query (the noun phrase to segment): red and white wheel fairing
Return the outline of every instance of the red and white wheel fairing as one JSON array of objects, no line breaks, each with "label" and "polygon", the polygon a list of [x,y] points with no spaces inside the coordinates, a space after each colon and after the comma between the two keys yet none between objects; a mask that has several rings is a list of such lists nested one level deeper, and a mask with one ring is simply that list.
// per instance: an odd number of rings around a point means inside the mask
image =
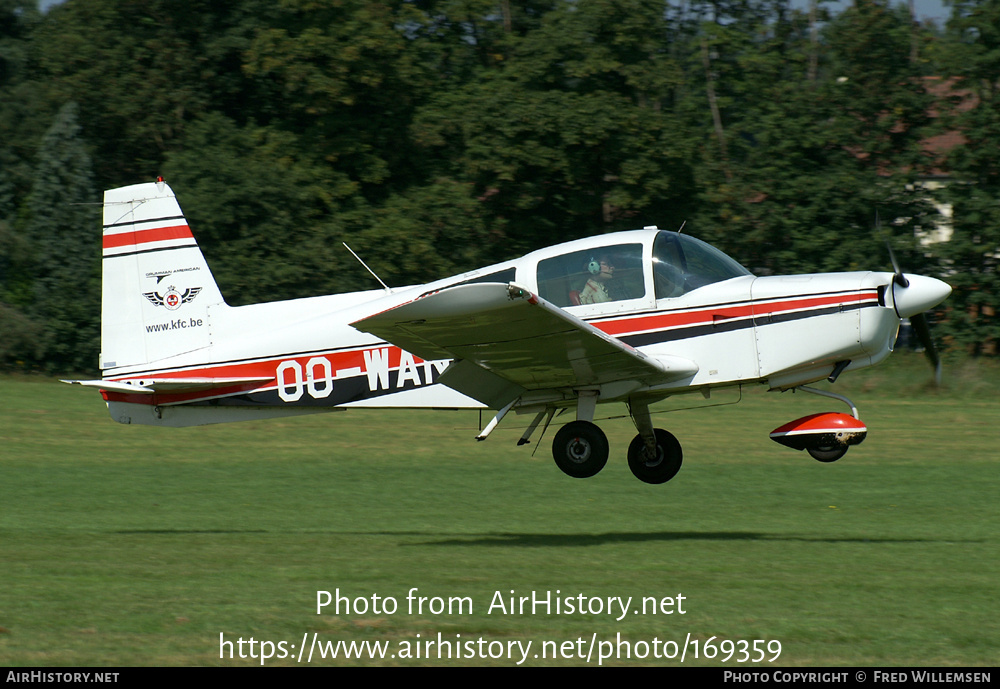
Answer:
[{"label": "red and white wheel fairing", "polygon": [[770,439],[793,449],[802,450],[809,447],[839,445],[847,446],[860,444],[867,436],[867,427],[858,419],[848,414],[833,412],[824,412],[806,416],[783,425],[770,433]]}]

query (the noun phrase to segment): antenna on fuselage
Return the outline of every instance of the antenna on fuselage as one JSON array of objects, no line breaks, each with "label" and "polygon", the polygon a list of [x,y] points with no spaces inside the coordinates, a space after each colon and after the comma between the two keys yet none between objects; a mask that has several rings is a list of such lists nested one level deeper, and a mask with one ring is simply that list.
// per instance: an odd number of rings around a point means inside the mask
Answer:
[{"label": "antenna on fuselage", "polygon": [[392,291],[366,263],[344,242],[342,243],[345,247],[372,276],[380,283],[387,293],[391,293]]}]

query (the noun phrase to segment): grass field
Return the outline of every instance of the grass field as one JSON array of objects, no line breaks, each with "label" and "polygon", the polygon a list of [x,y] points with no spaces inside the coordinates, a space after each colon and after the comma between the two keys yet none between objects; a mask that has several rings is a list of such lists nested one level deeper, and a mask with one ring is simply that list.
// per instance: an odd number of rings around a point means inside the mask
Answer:
[{"label": "grass field", "polygon": [[[769,441],[768,431],[800,415],[840,406],[810,395],[746,390],[738,406],[677,411],[653,418],[684,444],[685,465],[674,481],[658,487],[634,480],[622,457],[634,430],[626,417],[605,421],[613,456],[603,473],[589,480],[568,479],[555,468],[549,452],[551,429],[539,449],[513,446],[526,419],[509,420],[485,443],[475,443],[476,412],[353,412],[238,425],[173,430],[121,426],[111,421],[96,393],[41,379],[0,377],[0,665],[254,665],[260,659],[239,659],[238,639],[284,643],[287,656],[297,655],[303,640],[389,642],[386,660],[313,659],[313,664],[513,664],[507,642],[532,643],[526,665],[582,664],[592,641],[628,642],[632,657],[603,660],[604,664],[681,663],[665,640],[687,645],[684,664],[722,664],[722,640],[778,640],[782,649],[774,665],[997,665],[1000,642],[1000,479],[998,369],[968,362],[948,370],[945,389],[929,390],[926,363],[916,355],[899,354],[880,368],[844,376],[834,389],[853,398],[870,430],[868,440],[835,464],[825,465]],[[602,600],[602,611],[507,614],[490,603],[515,596],[545,595]],[[464,655],[474,641],[477,658],[438,658],[439,647],[420,647],[420,659],[400,657],[439,635]],[[680,595],[684,614],[641,611],[640,600]],[[316,611],[317,591],[337,591],[353,601],[350,609]],[[634,597],[628,615],[606,609],[613,596]],[[410,589],[429,599],[420,613],[407,610]],[[397,611],[373,610],[373,596],[398,602]],[[220,659],[220,633],[238,657]],[[736,648],[726,667],[749,667]],[[699,398],[678,398],[674,405],[707,404]],[[267,665],[296,664],[295,657],[274,658]],[[711,403],[736,400],[733,392],[717,395]]]}]

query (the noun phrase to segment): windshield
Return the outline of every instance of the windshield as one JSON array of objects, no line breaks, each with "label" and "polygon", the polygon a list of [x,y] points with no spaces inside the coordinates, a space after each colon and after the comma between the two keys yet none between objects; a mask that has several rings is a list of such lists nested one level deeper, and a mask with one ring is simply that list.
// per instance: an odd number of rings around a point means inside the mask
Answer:
[{"label": "windshield", "polygon": [[751,274],[747,269],[719,250],[695,238],[674,232],[660,231],[654,241],[653,254],[653,272],[656,298],[674,298],[709,284]]}]

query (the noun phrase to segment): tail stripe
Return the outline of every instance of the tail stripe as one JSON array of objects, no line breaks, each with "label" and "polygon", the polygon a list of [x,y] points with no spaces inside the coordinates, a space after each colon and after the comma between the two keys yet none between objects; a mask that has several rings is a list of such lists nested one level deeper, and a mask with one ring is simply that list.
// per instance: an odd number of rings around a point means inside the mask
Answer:
[{"label": "tail stripe", "polygon": [[118,221],[106,224],[103,227],[106,233],[110,229],[118,227],[130,227],[141,224],[162,224],[168,221],[178,221],[185,222],[185,217],[182,215],[174,215],[170,216],[137,220]]},{"label": "tail stripe", "polygon": [[117,234],[106,234],[103,238],[103,247],[105,251],[124,248],[138,248],[143,245],[160,242],[182,239],[194,239],[189,227],[185,224],[143,230],[129,231]]}]

